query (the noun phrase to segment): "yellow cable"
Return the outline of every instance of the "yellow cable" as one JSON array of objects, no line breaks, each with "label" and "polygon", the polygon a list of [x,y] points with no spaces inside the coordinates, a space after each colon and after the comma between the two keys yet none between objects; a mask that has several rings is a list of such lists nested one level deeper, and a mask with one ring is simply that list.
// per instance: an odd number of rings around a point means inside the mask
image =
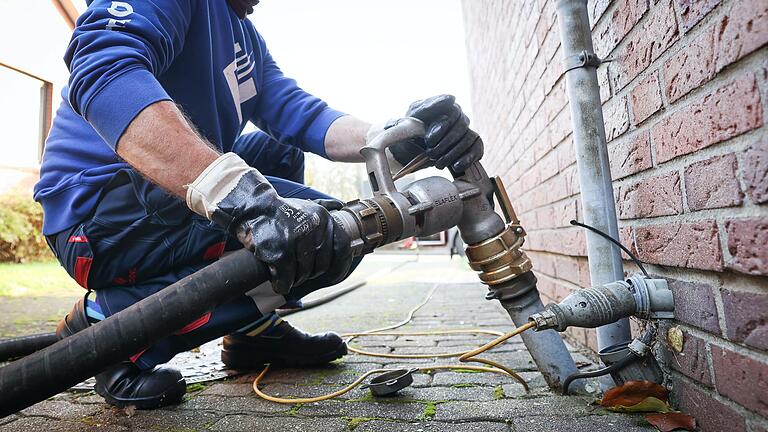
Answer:
[{"label": "yellow cable", "polygon": [[[416,336],[458,334],[489,334],[499,337],[472,351],[431,354],[400,354],[378,353],[348,347],[349,351],[366,356],[390,358],[435,358],[458,357],[460,362],[476,362],[492,366],[492,368],[467,365],[438,365],[426,367],[419,367],[417,371],[424,372],[436,370],[449,370],[462,369],[496,373],[509,376],[518,381],[528,393],[529,388],[525,380],[512,370],[496,362],[476,356],[493,348],[511,338],[531,328],[535,327],[535,323],[531,322],[505,334],[495,331],[480,329],[469,329],[420,332],[385,332],[402,326],[410,322],[415,312],[426,304],[437,288],[436,284],[420,304],[411,309],[406,319],[396,324],[389,326],[360,333],[352,333],[344,334],[347,343],[357,337],[368,336]],[[329,394],[307,398],[282,398],[269,395],[259,389],[260,382],[266,375],[269,369],[267,365],[255,379],[253,385],[254,392],[260,397],[269,401],[285,404],[312,403],[326,400],[340,396],[352,390],[358,386],[369,376],[376,373],[390,372],[397,369],[376,369],[365,372],[352,383],[344,388]]]}]

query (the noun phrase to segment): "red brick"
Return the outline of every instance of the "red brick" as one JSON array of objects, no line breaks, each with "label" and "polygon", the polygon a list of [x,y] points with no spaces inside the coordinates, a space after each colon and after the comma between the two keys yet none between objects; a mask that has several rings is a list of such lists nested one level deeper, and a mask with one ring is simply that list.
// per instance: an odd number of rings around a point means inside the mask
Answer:
[{"label": "red brick", "polygon": [[608,7],[612,0],[588,0],[588,13],[590,22],[592,27],[594,27],[596,23],[602,16],[605,11]]},{"label": "red brick", "polygon": [[720,334],[719,318],[715,300],[714,290],[711,285],[705,283],[685,281],[668,278],[668,286],[672,290],[675,303],[675,319],[679,321],[715,334]]},{"label": "red brick", "polygon": [[630,219],[682,214],[683,210],[679,176],[676,171],[619,187],[617,195],[617,206],[619,219]]},{"label": "red brick", "polygon": [[768,140],[762,137],[745,152],[743,162],[743,178],[746,188],[747,193],[754,203],[759,204],[768,202]]},{"label": "red brick", "polygon": [[[710,26],[698,37],[665,64],[664,77],[666,83],[665,90],[671,103],[711,79],[724,68],[759,48],[768,42],[768,7],[763,0],[743,0],[733,5],[730,14]],[[695,2],[690,5],[705,7],[714,2],[710,0],[702,2]]]},{"label": "red brick", "polygon": [[728,238],[728,250],[732,257],[729,267],[740,272],[755,275],[768,275],[768,218],[754,218],[750,219],[735,219],[726,221],[725,226]]},{"label": "red brick", "polygon": [[593,34],[595,53],[602,58],[607,57],[610,53],[625,36],[634,28],[636,24],[648,10],[647,0],[619,0],[617,5],[612,14],[610,20],[605,20],[600,29],[596,30]]},{"label": "red brick", "polygon": [[687,46],[682,49],[664,64],[663,75],[665,86],[665,93],[670,103],[674,102],[694,89],[713,78],[715,74],[715,26],[711,26]]},{"label": "red brick", "polygon": [[718,393],[763,416],[768,416],[768,363],[764,363],[724,348],[712,344],[712,356],[715,379],[715,385]]},{"label": "red brick", "polygon": [[[637,251],[635,247],[633,232],[631,227],[619,227],[619,239],[620,243],[632,252],[637,257]],[[622,258],[625,260],[630,260],[630,257],[626,253],[622,251]]]},{"label": "red brick", "polygon": [[677,267],[694,268],[708,270],[723,270],[723,258],[718,235],[718,229],[714,220],[705,220],[693,223],[651,226],[635,228],[636,235],[635,239],[640,261]]},{"label": "red brick", "polygon": [[626,132],[629,128],[630,123],[628,114],[626,97],[615,98],[607,102],[603,109],[606,137],[607,143]]},{"label": "red brick", "polygon": [[768,43],[768,3],[764,0],[744,0],[733,4],[729,15],[723,18],[719,24],[719,36],[717,41],[718,49],[716,69],[718,71]]},{"label": "red brick", "polygon": [[705,391],[695,386],[678,379],[674,381],[673,396],[678,402],[678,408],[683,412],[695,417],[700,430],[710,432],[742,432],[746,431],[745,421],[743,416],[729,406],[713,398],[710,391]]},{"label": "red brick", "polygon": [[545,253],[533,252],[528,252],[528,256],[529,256],[534,266],[534,270],[537,274],[542,273],[554,277],[556,273],[555,270],[555,255]]},{"label": "red brick", "polygon": [[745,73],[733,81],[706,96],[700,101],[671,114],[655,125],[651,132],[656,148],[657,162],[663,162],[679,156],[693,152],[759,127],[764,123],[759,91],[753,73]]},{"label": "red brick", "polygon": [[683,351],[678,353],[671,349],[666,341],[666,338],[660,338],[664,341],[664,347],[665,363],[669,365],[674,369],[694,380],[711,388],[712,384],[709,368],[705,341],[689,333],[685,333],[684,338]]},{"label": "red brick", "polygon": [[691,164],[685,170],[685,181],[686,195],[689,209],[694,211],[704,209],[728,207],[741,205],[743,201],[743,194],[736,176],[737,162],[735,154],[717,156]]},{"label": "red brick", "polygon": [[559,144],[555,150],[557,154],[559,171],[561,171],[575,163],[575,150],[572,138]]},{"label": "red brick", "polygon": [[600,97],[601,103],[605,103],[606,101],[610,99],[611,95],[610,82],[608,74],[608,67],[602,67],[597,70],[598,83],[600,91]]},{"label": "red brick", "polygon": [[672,2],[672,0],[663,0],[655,4],[649,16],[640,28],[636,28],[624,46],[617,55],[617,61],[611,63],[613,82],[613,89],[616,93],[623,88],[657,59],[671,46],[679,39],[679,33]]},{"label": "red brick", "polygon": [[736,291],[724,290],[722,295],[727,332],[727,336],[730,340],[748,345],[763,350],[768,350],[768,292],[762,294]]},{"label": "red brick", "polygon": [[652,164],[650,141],[650,134],[647,132],[643,132],[627,140],[623,140],[615,144],[608,147],[612,179],[619,179],[635,173],[643,171],[651,168]]},{"label": "red brick", "polygon": [[579,285],[580,280],[579,275],[579,267],[577,259],[569,256],[562,255],[558,255],[556,259],[556,274],[557,278]]},{"label": "red brick", "polygon": [[630,92],[630,100],[633,116],[633,124],[637,126],[659,110],[662,106],[661,92],[657,74],[655,73],[647,79],[635,86]]},{"label": "red brick", "polygon": [[682,31],[686,33],[699,22],[720,3],[720,0],[676,0],[677,2],[681,20],[680,25]]}]

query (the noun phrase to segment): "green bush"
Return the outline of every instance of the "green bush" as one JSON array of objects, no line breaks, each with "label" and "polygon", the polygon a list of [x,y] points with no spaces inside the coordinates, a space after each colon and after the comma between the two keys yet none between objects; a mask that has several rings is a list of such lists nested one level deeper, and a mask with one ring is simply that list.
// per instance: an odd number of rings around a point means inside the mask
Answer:
[{"label": "green bush", "polygon": [[0,196],[0,262],[22,262],[46,260],[52,259],[53,255],[47,245],[42,233],[42,223],[43,211],[39,204],[33,201],[31,197],[19,195]]}]

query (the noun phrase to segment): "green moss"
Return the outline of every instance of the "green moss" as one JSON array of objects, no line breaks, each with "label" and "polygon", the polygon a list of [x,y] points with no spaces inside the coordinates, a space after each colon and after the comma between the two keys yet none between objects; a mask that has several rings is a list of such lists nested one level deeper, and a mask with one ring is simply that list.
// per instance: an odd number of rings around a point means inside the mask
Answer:
[{"label": "green moss", "polygon": [[436,415],[437,411],[437,406],[440,402],[429,402],[425,404],[422,414],[422,420],[430,420]]},{"label": "green moss", "polygon": [[486,373],[483,371],[470,369],[454,368],[450,371],[457,373]]},{"label": "green moss", "polygon": [[493,395],[495,400],[498,400],[506,398],[506,396],[503,388],[501,385],[497,385],[494,389]]},{"label": "green moss", "polygon": [[350,403],[359,402],[376,402],[376,400],[371,392],[367,392],[365,396],[359,398],[349,399],[344,402]]},{"label": "green moss", "polygon": [[374,417],[341,417],[347,421],[347,428],[351,431],[355,430],[360,424],[370,421],[377,420],[390,420],[388,419],[381,419]]},{"label": "green moss", "polygon": [[476,386],[475,384],[467,383],[462,383],[458,384],[455,384],[451,385],[451,388],[471,388]]},{"label": "green moss", "polygon": [[202,383],[195,383],[187,385],[186,390],[189,393],[200,391],[206,388],[206,385]]},{"label": "green moss", "polygon": [[298,412],[302,406],[301,402],[296,404],[294,404],[287,412],[287,414],[293,416],[298,414]]}]

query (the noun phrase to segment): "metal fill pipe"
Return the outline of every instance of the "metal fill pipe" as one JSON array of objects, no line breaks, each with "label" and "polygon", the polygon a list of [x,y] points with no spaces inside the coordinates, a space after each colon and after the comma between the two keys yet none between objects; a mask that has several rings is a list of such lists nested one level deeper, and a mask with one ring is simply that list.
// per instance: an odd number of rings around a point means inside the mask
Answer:
[{"label": "metal fill pipe", "polygon": [[[584,222],[618,239],[619,235],[601,103],[595,62],[597,58],[594,54],[586,0],[558,0],[557,9],[563,55],[566,66],[566,86],[573,126],[573,136],[580,183]],[[587,253],[592,285],[600,285],[624,279],[623,265],[620,253],[609,241],[591,232],[586,232]],[[597,328],[598,349],[630,341],[630,322],[626,318]]]}]

